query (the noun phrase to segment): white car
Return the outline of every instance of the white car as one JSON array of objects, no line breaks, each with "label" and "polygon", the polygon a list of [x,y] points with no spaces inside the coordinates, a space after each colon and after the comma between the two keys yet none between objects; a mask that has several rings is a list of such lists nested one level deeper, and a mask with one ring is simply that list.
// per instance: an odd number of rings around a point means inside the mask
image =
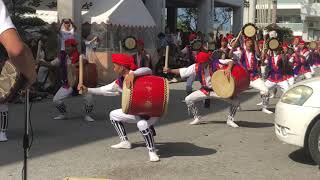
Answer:
[{"label": "white car", "polygon": [[276,106],[275,121],[275,132],[278,138],[282,141],[286,143],[302,147],[309,153],[314,161],[320,165],[320,77],[317,77],[297,83],[285,92]]}]

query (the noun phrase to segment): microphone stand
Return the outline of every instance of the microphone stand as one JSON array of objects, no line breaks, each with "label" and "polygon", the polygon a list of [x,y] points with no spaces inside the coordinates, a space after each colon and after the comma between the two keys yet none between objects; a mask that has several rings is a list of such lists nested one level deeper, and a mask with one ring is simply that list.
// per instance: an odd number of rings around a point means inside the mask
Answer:
[{"label": "microphone stand", "polygon": [[25,133],[23,137],[23,144],[24,154],[23,171],[23,175],[22,179],[25,180],[27,180],[27,164],[29,148],[30,144],[29,143],[29,130],[30,116],[30,112],[29,95],[29,89],[26,89],[25,100],[25,128],[24,126]]}]

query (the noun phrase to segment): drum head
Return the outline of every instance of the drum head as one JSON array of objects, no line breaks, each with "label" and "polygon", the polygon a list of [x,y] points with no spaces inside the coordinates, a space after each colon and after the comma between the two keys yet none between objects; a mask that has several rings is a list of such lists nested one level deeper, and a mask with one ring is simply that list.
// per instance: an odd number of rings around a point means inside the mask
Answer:
[{"label": "drum head", "polygon": [[126,37],[123,41],[124,48],[127,50],[131,50],[135,49],[137,45],[136,40],[133,36],[130,36]]},{"label": "drum head", "polygon": [[235,82],[233,77],[231,76],[230,75],[230,80],[225,76],[224,71],[225,70],[217,70],[212,76],[211,81],[213,89],[217,95],[223,98],[230,98],[234,95],[235,89]]},{"label": "drum head", "polygon": [[122,99],[121,104],[122,102],[122,109],[123,113],[127,114],[128,113],[129,113],[131,102],[132,96],[131,98],[132,94],[132,90],[126,87],[125,80],[123,83]]},{"label": "drum head", "polygon": [[18,73],[14,65],[8,60],[3,64],[1,71],[0,78],[0,103],[4,103],[9,101],[18,91],[23,85],[21,81],[23,80],[20,75],[20,73]]},{"label": "drum head", "polygon": [[315,41],[311,41],[313,42],[310,42],[309,47],[312,49],[316,49],[317,47],[317,43]]},{"label": "drum head", "polygon": [[199,51],[201,49],[202,45],[203,45],[201,40],[195,40],[192,44],[192,50],[197,51]]},{"label": "drum head", "polygon": [[278,49],[280,45],[279,41],[275,38],[274,38],[270,39],[270,40],[268,44],[270,50],[274,50]]},{"label": "drum head", "polygon": [[243,28],[243,33],[245,36],[251,38],[249,37],[254,37],[256,35],[257,31],[257,29],[254,24],[248,23],[250,24],[246,24]]}]

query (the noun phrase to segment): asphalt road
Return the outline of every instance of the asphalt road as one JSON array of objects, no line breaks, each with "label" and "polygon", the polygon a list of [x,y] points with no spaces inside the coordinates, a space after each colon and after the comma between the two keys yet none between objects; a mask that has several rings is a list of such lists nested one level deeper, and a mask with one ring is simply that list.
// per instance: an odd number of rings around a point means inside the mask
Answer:
[{"label": "asphalt road", "polygon": [[[120,97],[96,97],[95,116],[97,121],[92,123],[84,122],[81,117],[82,107],[82,97],[77,97],[67,100],[67,104],[70,111],[70,119],[62,121],[56,121],[52,120],[56,112],[54,106],[50,100],[33,103],[31,116],[34,130],[34,142],[30,154],[28,175],[30,180],[61,180],[67,176],[90,177],[103,177],[117,180],[134,179],[140,180],[162,179],[160,180],[179,179],[187,180],[196,179],[229,179],[258,180],[262,179],[293,180],[320,180],[320,170],[299,148],[281,143],[276,137],[274,131],[274,115],[267,115],[262,113],[256,103],[260,102],[260,97],[256,91],[250,90],[241,95],[242,105],[243,110],[236,115],[236,119],[241,127],[236,129],[228,127],[225,123],[229,105],[219,100],[212,100],[210,110],[201,109],[205,123],[195,126],[188,125],[192,118],[188,116],[185,104],[181,102],[185,94],[184,83],[171,84],[169,114],[161,119],[156,126],[157,133],[156,142],[161,161],[156,163],[149,162],[146,148],[142,138],[135,125],[126,125],[129,139],[133,144],[133,150],[114,150],[109,147],[119,141],[107,115],[112,110],[120,107]],[[10,119],[8,136],[10,141],[0,144],[0,180],[16,180],[21,179],[21,175],[23,152],[22,146],[24,105],[19,104],[10,105]],[[279,98],[271,99],[271,106],[274,107]]]}]

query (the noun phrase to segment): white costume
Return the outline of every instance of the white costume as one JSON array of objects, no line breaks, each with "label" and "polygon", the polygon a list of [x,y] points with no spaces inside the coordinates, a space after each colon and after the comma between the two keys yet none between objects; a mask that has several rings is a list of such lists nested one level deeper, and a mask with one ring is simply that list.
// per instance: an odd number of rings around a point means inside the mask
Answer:
[{"label": "white costume", "polygon": [[[69,87],[67,84],[63,84],[54,96],[53,101],[56,107],[60,113],[61,114],[54,118],[56,120],[61,120],[66,118],[66,115],[65,115],[67,112],[66,107],[63,101],[65,99],[72,96],[74,90],[73,87]],[[92,95],[88,94],[84,94],[86,95],[83,95],[85,103],[84,109],[86,114],[84,119],[90,122],[95,120],[89,116],[93,110],[93,99]],[[61,60],[60,60],[57,58],[49,63],[54,66],[60,66],[61,64]],[[67,64],[71,64],[71,61],[69,57],[67,55]]]},{"label": "white costume", "polygon": [[[118,134],[120,138],[121,142],[118,144],[111,146],[113,148],[123,148],[127,149],[131,148],[131,144],[128,140],[125,129],[122,122],[131,123],[136,123],[139,130],[142,134],[146,143],[147,149],[148,147],[150,157],[150,161],[158,161],[159,159],[155,152],[155,148],[154,139],[152,134],[152,130],[149,127],[153,125],[160,117],[150,117],[149,119],[145,119],[142,117],[123,113],[122,109],[117,109],[110,112],[110,120]],[[114,96],[119,95],[122,91],[123,78],[119,78],[119,79],[105,86],[97,88],[88,88],[88,94],[100,95],[105,96]],[[138,70],[134,71],[134,75],[137,76],[149,75],[152,74],[152,69],[145,67],[137,69]]]},{"label": "white costume", "polygon": [[[0,35],[5,31],[9,29],[15,29],[15,27],[12,22],[10,18],[10,16],[2,0],[0,0]],[[2,141],[6,141],[8,140],[6,134],[6,133],[8,126],[8,105],[4,104],[0,104],[0,142]],[[0,60],[1,62],[1,58]]]},{"label": "white costume", "polygon": [[66,30],[62,24],[62,26],[60,30],[61,46],[61,51],[64,51],[65,49],[65,41],[69,39],[74,39],[75,37],[74,38],[75,34],[75,30],[74,27],[70,27],[72,28],[70,30]]},{"label": "white costume", "polygon": [[[198,113],[198,109],[195,105],[196,102],[208,99],[221,99],[233,105],[230,108],[230,113],[227,120],[227,124],[233,127],[237,127],[239,126],[234,123],[234,117],[239,106],[240,102],[237,97],[233,99],[226,99],[219,97],[213,90],[212,92],[211,77],[210,68],[211,64],[209,64],[209,65],[201,70],[199,71],[204,71],[203,75],[205,76],[203,77],[198,77],[205,81],[206,82],[202,82],[202,89],[193,92],[185,98],[185,101],[188,107],[188,111],[192,113],[194,117],[194,121],[191,122],[192,125],[201,123],[200,122],[200,116]],[[189,77],[193,77],[197,76],[198,72],[197,71],[197,64],[194,64],[186,68],[179,68],[180,76],[183,78]],[[225,65],[232,60],[225,60],[219,59],[219,63]],[[205,88],[207,92],[202,91],[204,90]]]},{"label": "white costume", "polygon": [[[283,69],[281,69],[285,67],[279,67],[278,64],[279,61],[283,61],[285,60],[281,59],[281,55],[278,55],[274,54],[273,57],[272,57],[265,61],[266,65],[267,63],[268,65],[271,70],[270,74],[270,78],[267,78],[265,84],[268,89],[272,89],[277,87],[277,86],[284,92],[289,88],[289,84],[286,78],[286,76],[284,73],[283,75]],[[282,70],[281,74],[280,72],[280,78],[279,76],[279,72],[277,72],[278,70],[274,68],[276,68]],[[275,79],[274,76],[278,76],[279,79]],[[272,67],[272,65],[273,63],[277,67]],[[268,62],[270,61],[274,61],[275,62]],[[278,75],[275,74],[278,73]]]},{"label": "white costume", "polygon": [[[313,67],[309,65],[310,69],[311,72],[306,72],[303,74],[306,79],[309,79],[313,77],[311,76],[315,73]],[[306,58],[306,62],[307,61],[311,58],[309,49],[308,51],[304,52],[305,51],[300,51],[301,55],[305,57]]]},{"label": "white costume", "polygon": [[262,112],[269,114],[270,114],[274,113],[270,111],[267,108],[267,107],[269,103],[269,90],[265,83],[261,78],[258,71],[258,58],[255,53],[244,49],[243,50],[239,49],[239,50],[233,52],[233,55],[234,59],[238,61],[248,72],[250,77],[250,87],[251,87],[260,91],[260,93],[262,100]]}]

